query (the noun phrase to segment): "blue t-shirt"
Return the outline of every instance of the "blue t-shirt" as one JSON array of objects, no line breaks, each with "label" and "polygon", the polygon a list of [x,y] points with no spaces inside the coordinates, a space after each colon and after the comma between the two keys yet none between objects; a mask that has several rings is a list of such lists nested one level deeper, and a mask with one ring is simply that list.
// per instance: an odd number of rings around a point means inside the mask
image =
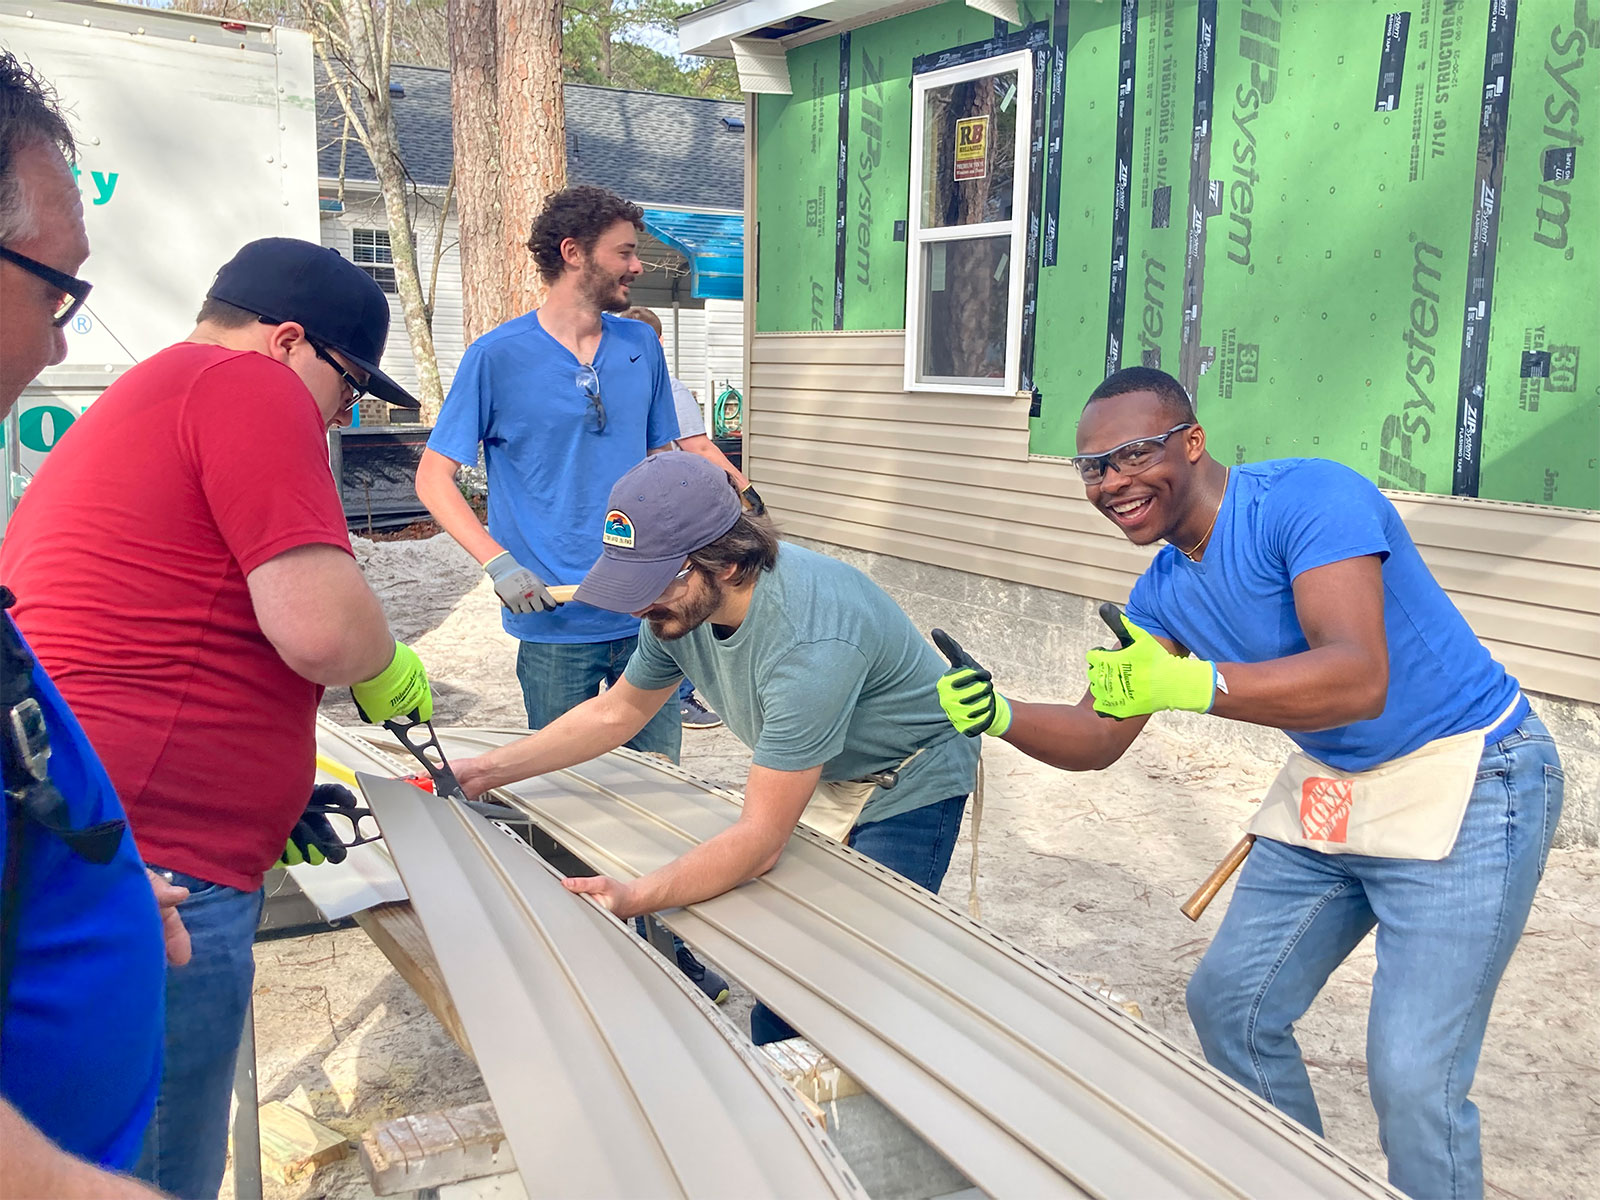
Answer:
[{"label": "blue t-shirt", "polygon": [[[679,432],[663,350],[652,329],[644,323],[606,315],[594,363],[606,423],[600,432],[595,407],[579,383],[580,361],[543,329],[534,311],[498,326],[467,348],[427,446],[460,463],[475,464],[482,442],[488,474],[488,526],[491,537],[549,585],[579,583],[600,554],[600,535],[611,487],[652,449],[672,442]],[[612,641],[637,634],[637,619],[578,603],[567,603],[548,613],[502,614],[505,631],[522,640],[541,643],[582,643]]]},{"label": "blue t-shirt", "polygon": [[[1342,560],[1375,554],[1381,558],[1390,685],[1384,710],[1377,718],[1318,732],[1285,732],[1309,756],[1341,770],[1362,771],[1401,756],[1434,739],[1491,725],[1519,696],[1519,685],[1486,650],[1424,564],[1396,509],[1371,482],[1343,465],[1320,459],[1284,459],[1233,467],[1212,536],[1200,563],[1191,562],[1173,545],[1164,546],[1135,585],[1127,607],[1128,618],[1152,634],[1171,639],[1201,657],[1220,662],[1257,663],[1308,651],[1295,608],[1292,583],[1301,573]],[[1498,728],[1511,729],[1528,710],[1524,700]]]},{"label": "blue t-shirt", "polygon": [[[0,1044],[0,1094],[59,1147],[111,1170],[131,1169],[153,1112],[161,1071],[166,961],[161,924],[151,888],[131,832],[125,832],[114,860],[98,866],[78,857],[59,838],[31,822],[25,825],[16,955]],[[51,743],[50,778],[65,800],[74,828],[124,817],[111,782],[76,719],[41,667],[34,667],[33,682]],[[8,823],[0,818],[0,864],[7,850]]]}]

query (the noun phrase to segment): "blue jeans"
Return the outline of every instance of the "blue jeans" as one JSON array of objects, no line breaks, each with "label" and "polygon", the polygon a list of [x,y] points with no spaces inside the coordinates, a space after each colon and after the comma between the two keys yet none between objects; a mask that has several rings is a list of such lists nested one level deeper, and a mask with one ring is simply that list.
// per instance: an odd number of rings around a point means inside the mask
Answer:
[{"label": "blue jeans", "polygon": [[676,701],[680,704],[688,700],[693,696],[694,690],[694,683],[686,677],[680,683],[676,696]]},{"label": "blue jeans", "polygon": [[[961,825],[967,795],[959,795],[878,821],[854,826],[846,842],[849,846],[931,892],[937,892],[946,874]],[[795,1037],[797,1032],[760,1001],[753,1006],[750,1019],[753,1044],[760,1045]]]},{"label": "blue jeans", "polygon": [[192,959],[187,965],[167,969],[165,1053],[160,1092],[135,1175],[180,1200],[214,1200],[220,1187],[227,1155],[231,1098],[236,1058],[254,977],[253,941],[264,901],[261,888],[248,893],[175,872],[172,880],[191,892],[177,909],[192,941]]},{"label": "blue jeans", "polygon": [[1439,862],[1326,854],[1263,839],[1254,843],[1224,921],[1187,987],[1188,1011],[1209,1062],[1320,1135],[1321,1119],[1293,1029],[1333,971],[1376,925],[1377,967],[1372,986],[1367,1038],[1368,1081],[1393,1186],[1414,1197],[1477,1197],[1483,1193],[1478,1109],[1468,1098],[1497,984],[1524,927],[1562,807],[1563,776],[1554,744],[1538,717],[1530,715],[1511,734],[1486,747],[1455,847]]},{"label": "blue jeans", "polygon": [[[637,643],[637,637],[632,636],[608,642],[563,644],[520,641],[516,668],[523,695],[530,730],[543,728],[574,707],[599,694],[602,683],[609,687],[620,679]],[[680,761],[682,730],[677,700],[671,698],[626,746],[635,750],[666,755],[674,764]]]}]

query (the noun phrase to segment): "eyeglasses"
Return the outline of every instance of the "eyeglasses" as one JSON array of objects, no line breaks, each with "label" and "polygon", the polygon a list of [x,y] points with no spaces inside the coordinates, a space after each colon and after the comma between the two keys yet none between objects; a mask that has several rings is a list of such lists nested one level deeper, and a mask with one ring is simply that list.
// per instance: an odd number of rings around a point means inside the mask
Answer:
[{"label": "eyeglasses", "polygon": [[1178,425],[1159,435],[1125,442],[1101,454],[1074,456],[1071,460],[1085,484],[1094,485],[1101,483],[1108,470],[1113,469],[1126,477],[1136,476],[1162,461],[1168,439],[1176,433],[1195,427],[1192,422]]},{"label": "eyeglasses", "polygon": [[322,347],[307,339],[317,357],[333,367],[351,394],[343,406],[344,410],[353,408],[367,393],[371,378],[365,383],[360,381],[337,361]]},{"label": "eyeglasses", "polygon": [[36,260],[0,245],[0,258],[11,262],[61,292],[52,316],[52,325],[57,328],[64,327],[85,303],[93,284],[50,267]]},{"label": "eyeglasses", "polygon": [[602,434],[605,430],[607,421],[606,412],[600,393],[600,384],[597,370],[590,364],[584,364],[579,369],[576,379],[577,386],[585,393],[589,407],[588,417],[593,433]]},{"label": "eyeglasses", "polygon": [[693,565],[687,562],[681,571],[675,574],[658,596],[656,602],[660,601],[676,590],[693,572]]}]

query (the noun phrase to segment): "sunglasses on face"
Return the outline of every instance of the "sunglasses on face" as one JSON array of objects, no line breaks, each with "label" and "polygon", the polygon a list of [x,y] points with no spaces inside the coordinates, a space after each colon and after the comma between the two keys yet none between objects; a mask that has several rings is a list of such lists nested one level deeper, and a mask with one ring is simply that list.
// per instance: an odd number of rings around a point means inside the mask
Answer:
[{"label": "sunglasses on face", "polygon": [[593,432],[600,434],[604,432],[606,427],[606,411],[601,397],[598,373],[592,365],[586,364],[579,369],[576,379],[577,386],[584,392],[588,402],[588,422]]},{"label": "sunglasses on face", "polygon": [[1167,440],[1176,433],[1195,427],[1191,422],[1178,425],[1159,435],[1125,442],[1101,454],[1074,456],[1071,461],[1085,484],[1096,485],[1102,482],[1107,471],[1114,469],[1125,477],[1135,476],[1161,462],[1164,457]]},{"label": "sunglasses on face", "polygon": [[63,328],[83,305],[93,286],[88,282],[50,267],[0,244],[0,258],[11,262],[62,293],[56,303],[52,317],[52,325],[57,328]]}]

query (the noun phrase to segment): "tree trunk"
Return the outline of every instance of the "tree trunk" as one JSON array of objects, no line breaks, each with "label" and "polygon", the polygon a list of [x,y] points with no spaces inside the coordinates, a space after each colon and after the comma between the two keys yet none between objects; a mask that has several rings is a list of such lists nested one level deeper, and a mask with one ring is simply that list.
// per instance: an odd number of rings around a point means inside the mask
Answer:
[{"label": "tree trunk", "polygon": [[447,7],[451,77],[452,121],[465,341],[472,342],[505,319],[506,309],[502,293],[502,227],[500,140],[498,128],[497,41],[496,0],[449,0]]},{"label": "tree trunk", "polygon": [[506,319],[541,304],[545,291],[527,244],[535,216],[550,195],[566,186],[562,49],[562,0],[499,0],[499,125],[503,224],[501,241]]},{"label": "tree trunk", "polygon": [[534,218],[547,196],[565,186],[565,151],[561,67],[561,0],[449,0],[452,107],[465,333],[469,342],[506,320],[535,307],[544,295],[527,242]]}]

